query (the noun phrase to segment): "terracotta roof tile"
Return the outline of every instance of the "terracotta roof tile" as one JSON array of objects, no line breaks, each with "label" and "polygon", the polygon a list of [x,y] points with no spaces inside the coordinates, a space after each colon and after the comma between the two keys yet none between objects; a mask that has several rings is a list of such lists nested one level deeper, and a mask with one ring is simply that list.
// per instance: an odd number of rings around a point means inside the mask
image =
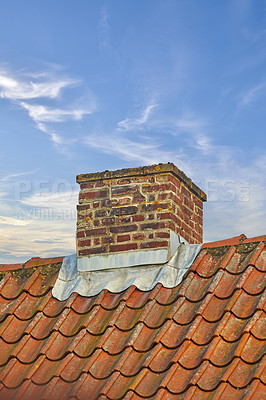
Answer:
[{"label": "terracotta roof tile", "polygon": [[1,266],[2,279],[0,285],[0,399],[61,399],[139,400],[145,398],[160,400],[217,399],[263,399],[265,392],[264,358],[265,350],[265,297],[266,237],[248,239],[242,234],[240,237],[205,245],[179,286],[168,290],[159,284],[151,291],[143,292],[132,286],[120,293],[112,293],[105,290],[93,297],[84,297],[73,293],[68,300],[61,302],[52,297],[51,290],[57,276],[62,259],[33,259],[20,266]]}]

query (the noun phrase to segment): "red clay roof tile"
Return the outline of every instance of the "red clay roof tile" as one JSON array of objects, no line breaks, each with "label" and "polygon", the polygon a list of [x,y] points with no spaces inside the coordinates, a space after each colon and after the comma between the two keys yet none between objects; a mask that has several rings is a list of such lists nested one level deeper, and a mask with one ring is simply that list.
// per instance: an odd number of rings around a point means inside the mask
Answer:
[{"label": "red clay roof tile", "polygon": [[265,300],[266,236],[250,239],[242,236],[205,245],[179,286],[168,290],[159,284],[151,291],[143,292],[132,286],[120,293],[112,293],[104,290],[96,296],[86,298],[73,293],[68,300],[61,302],[52,297],[51,290],[57,276],[62,259],[33,259],[20,266],[1,266],[0,273],[4,275],[0,284],[0,399],[26,400],[47,399],[62,400],[69,399],[134,400],[146,398],[160,400],[181,399],[263,399],[265,378],[263,374],[265,347]]}]

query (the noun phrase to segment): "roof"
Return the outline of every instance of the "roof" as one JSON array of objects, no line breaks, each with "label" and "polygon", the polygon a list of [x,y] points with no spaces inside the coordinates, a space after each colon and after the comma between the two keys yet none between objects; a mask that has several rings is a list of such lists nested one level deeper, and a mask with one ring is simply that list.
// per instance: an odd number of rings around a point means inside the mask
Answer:
[{"label": "roof", "polygon": [[141,291],[132,286],[120,293],[114,293],[104,290],[92,297],[83,297],[74,293],[66,301],[59,301],[52,297],[51,291],[61,265],[62,259],[39,259],[38,264],[30,267],[2,266],[3,276],[0,286],[0,399],[101,399],[136,399],[149,398],[158,400],[185,399],[263,399],[265,391],[265,376],[263,360],[265,349],[264,333],[265,329],[265,296],[266,236],[250,239],[242,235],[223,242],[205,244],[181,283],[176,288],[166,289],[160,284],[150,291]]}]

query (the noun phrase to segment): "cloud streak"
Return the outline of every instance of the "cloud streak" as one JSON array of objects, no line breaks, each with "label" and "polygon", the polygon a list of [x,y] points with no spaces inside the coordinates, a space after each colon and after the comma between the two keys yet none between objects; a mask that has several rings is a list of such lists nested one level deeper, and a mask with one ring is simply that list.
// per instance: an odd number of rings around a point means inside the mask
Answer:
[{"label": "cloud streak", "polygon": [[156,104],[148,104],[141,114],[141,116],[134,119],[127,118],[117,123],[117,126],[118,130],[125,131],[130,131],[136,129],[140,129],[144,127],[146,125],[151,114],[153,109],[158,105]]},{"label": "cloud streak", "polygon": [[15,218],[10,217],[0,216],[0,224],[3,224],[15,226],[23,226],[28,225],[28,222],[26,221],[22,221]]},{"label": "cloud streak", "polygon": [[89,110],[83,109],[72,109],[74,110],[66,109],[61,109],[43,106],[44,105],[32,105],[28,103],[24,102],[20,102],[21,107],[27,110],[30,117],[36,122],[64,122],[68,120],[81,120],[84,116],[92,113],[92,111],[88,109]]},{"label": "cloud streak", "polygon": [[242,108],[257,100],[261,95],[265,94],[266,90],[266,82],[264,82],[260,84],[249,90],[242,98],[239,102],[238,104],[239,108]]},{"label": "cloud streak", "polygon": [[[76,86],[79,81],[67,78],[63,79],[53,79],[51,77],[46,80],[42,82],[35,81],[25,79],[28,77],[24,77],[24,81],[21,79],[16,79],[9,74],[8,71],[2,70],[0,68],[0,97],[5,99],[16,100],[22,99],[26,100],[31,99],[45,98],[54,99],[58,98],[62,90],[63,89],[70,86]],[[47,78],[41,74],[41,78]],[[36,79],[33,74],[31,78]]]},{"label": "cloud streak", "polygon": [[[37,129],[47,134],[56,146],[66,144],[63,136],[54,129],[55,124],[71,121],[79,121],[91,114],[95,111],[95,105],[91,96],[84,96],[78,99],[71,104],[66,105],[62,95],[63,89],[70,88],[76,88],[80,84],[79,80],[66,77],[59,77],[54,75],[54,68],[47,72],[32,73],[32,74],[11,73],[2,67],[0,70],[0,98],[8,100],[14,103],[27,112],[29,116],[35,123]],[[62,107],[50,103],[55,100],[64,103]],[[49,105],[40,103],[44,100],[50,101]],[[62,145],[59,150],[62,152]],[[81,103],[77,106],[74,104]]]},{"label": "cloud streak", "polygon": [[162,150],[160,144],[155,142],[148,139],[138,139],[133,140],[122,136],[118,132],[113,135],[101,135],[101,141],[98,135],[91,135],[84,138],[84,143],[89,146],[101,152],[115,156],[128,161],[134,161],[142,163],[146,163],[150,164],[160,162],[166,162],[178,157],[177,153],[175,153],[170,151]]},{"label": "cloud streak", "polygon": [[100,48],[103,50],[110,50],[111,48],[110,34],[109,32],[110,30],[108,20],[108,10],[106,5],[104,5],[101,9],[100,14],[100,18],[98,27],[99,29],[99,40]]}]

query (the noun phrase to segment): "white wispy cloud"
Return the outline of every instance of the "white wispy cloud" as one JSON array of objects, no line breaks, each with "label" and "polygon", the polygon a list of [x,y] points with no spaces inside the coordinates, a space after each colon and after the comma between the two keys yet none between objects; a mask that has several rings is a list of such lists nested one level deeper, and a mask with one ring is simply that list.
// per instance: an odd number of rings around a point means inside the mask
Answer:
[{"label": "white wispy cloud", "polygon": [[34,104],[34,105],[24,102],[20,102],[21,107],[27,110],[30,117],[36,122],[63,122],[69,120],[81,120],[84,116],[92,113],[92,110],[88,109],[61,109]]},{"label": "white wispy cloud", "polygon": [[136,129],[139,129],[147,123],[152,111],[157,105],[158,104],[148,104],[144,109],[139,117],[133,118],[127,118],[117,123],[118,130],[129,131]]},{"label": "white wispy cloud", "polygon": [[43,207],[47,208],[51,208],[55,210],[66,209],[74,209],[78,201],[78,190],[72,190],[53,192],[35,193],[30,196],[25,198],[26,199],[21,200],[21,203],[27,206],[38,208]]},{"label": "white wispy cloud", "polygon": [[184,115],[176,120],[177,133],[184,132],[189,134],[190,142],[190,146],[198,150],[204,154],[207,154],[212,151],[212,147],[213,148],[211,139],[208,133],[207,123],[204,119],[195,117],[196,116],[190,115]]},{"label": "white wispy cloud", "polygon": [[130,161],[134,161],[142,163],[146,163],[150,164],[160,162],[166,162],[173,159],[178,157],[177,152],[173,152],[162,149],[159,143],[156,143],[155,140],[145,139],[134,140],[123,137],[120,133],[116,133],[112,135],[101,135],[101,140],[99,140],[99,135],[91,135],[84,138],[84,143],[89,146],[93,148],[103,152],[107,154],[113,155],[125,160]]},{"label": "white wispy cloud", "polygon": [[257,100],[261,95],[265,95],[266,93],[266,82],[262,82],[262,83],[256,86],[245,93],[240,100],[238,104],[239,108],[241,108],[248,105],[253,102]]},{"label": "white wispy cloud", "polygon": [[[0,254],[0,262],[4,262],[25,261],[34,256],[45,257],[63,255],[67,255],[75,252],[76,205],[78,201],[78,193],[76,188],[71,189],[70,187],[64,191],[54,190],[53,192],[41,193],[36,191],[30,195],[17,201],[10,202],[8,199],[0,202],[0,221],[1,231]],[[71,186],[69,182],[65,182],[65,187]]]},{"label": "white wispy cloud", "polygon": [[34,170],[28,171],[15,173],[11,174],[9,174],[1,178],[0,177],[0,181],[7,182],[13,179],[21,176],[30,175],[36,172],[38,170],[36,169]]},{"label": "white wispy cloud", "polygon": [[[255,154],[249,158],[248,164],[243,166],[241,162],[242,156],[241,150],[228,145],[220,145],[213,141],[211,135],[212,125],[208,119],[197,116],[191,112],[184,113],[178,116],[169,118],[161,113],[158,105],[158,113],[151,113],[152,108],[150,103],[138,118],[128,118],[119,122],[114,130],[108,134],[89,136],[84,140],[87,145],[102,152],[116,156],[124,160],[146,164],[172,161],[200,186],[209,196],[210,200],[205,207],[205,240],[209,241],[229,237],[228,232],[233,236],[244,233],[248,236],[254,236],[265,233],[266,207],[266,159]],[[160,140],[168,133],[168,142],[171,141],[171,150],[164,149]],[[147,126],[152,129],[145,129],[145,136],[140,134]],[[159,133],[156,140],[155,131]]]},{"label": "white wispy cloud", "polygon": [[[31,73],[11,72],[6,68],[0,67],[0,98],[9,100],[27,112],[29,116],[34,122],[37,129],[47,134],[60,151],[66,154],[69,152],[61,145],[66,145],[67,143],[62,134],[55,129],[55,124],[62,123],[68,121],[80,121],[86,116],[94,112],[96,108],[92,93],[87,90],[78,98],[74,98],[71,104],[66,105],[62,95],[63,89],[70,88],[75,88],[81,84],[80,80],[58,76],[60,72],[57,66],[52,66],[49,71]],[[55,106],[51,100],[61,101],[62,107]],[[52,104],[40,104],[45,99]]]},{"label": "white wispy cloud", "polygon": [[28,225],[28,222],[26,221],[19,220],[15,218],[12,217],[0,216],[0,224],[3,224],[17,226],[23,226]]},{"label": "white wispy cloud", "polygon": [[49,218],[49,215],[40,216],[38,219],[18,220],[22,225],[5,225],[5,229],[3,234],[1,234],[0,250],[1,258],[1,263],[18,262],[24,262],[33,257],[46,257],[63,256],[75,253],[75,228],[76,222],[74,218]]},{"label": "white wispy cloud", "polygon": [[[53,77],[48,77],[47,74],[40,74],[30,77],[26,76],[22,76],[17,79],[10,74],[7,70],[0,69],[0,97],[12,100],[27,99],[47,98],[51,99],[55,99],[59,97],[60,93],[64,88],[77,85],[80,81],[68,78],[62,79],[56,79]],[[37,81],[41,79],[45,80],[41,82]]]},{"label": "white wispy cloud", "polygon": [[110,50],[111,46],[110,34],[110,30],[108,20],[108,9],[106,5],[102,5],[100,12],[100,16],[98,28],[99,32],[99,40],[100,48],[103,50]]},{"label": "white wispy cloud", "polygon": [[50,136],[50,137],[52,141],[55,145],[60,145],[64,143],[64,141],[63,137],[59,135],[59,134],[52,130],[47,128],[47,126],[43,123],[36,121],[36,127],[41,131],[45,133]]}]

